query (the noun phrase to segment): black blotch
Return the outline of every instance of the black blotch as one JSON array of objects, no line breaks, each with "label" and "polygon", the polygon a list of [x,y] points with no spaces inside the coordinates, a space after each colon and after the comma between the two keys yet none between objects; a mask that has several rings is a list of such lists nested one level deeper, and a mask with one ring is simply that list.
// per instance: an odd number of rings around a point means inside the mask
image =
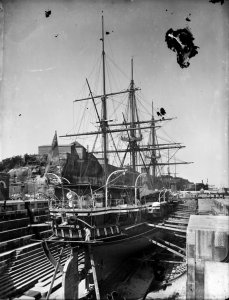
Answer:
[{"label": "black blotch", "polygon": [[186,17],[186,21],[190,22],[191,21],[190,18]]},{"label": "black blotch", "polygon": [[168,11],[167,8],[166,11]]},{"label": "black blotch", "polygon": [[21,116],[21,114],[18,115]]},{"label": "black blotch", "polygon": [[215,3],[213,4],[218,3],[220,2],[222,6],[223,3],[224,5],[224,0],[209,0],[210,3]]},{"label": "black blotch", "polygon": [[163,118],[161,119],[164,119],[164,117],[163,117],[166,113],[165,109],[162,107],[162,109],[161,107],[159,111],[157,111],[157,115]]},{"label": "black blotch", "polygon": [[164,108],[161,108],[160,111],[161,115],[165,115],[166,113],[166,112]]},{"label": "black blotch", "polygon": [[106,35],[109,35],[111,33],[108,31],[106,31]]},{"label": "black blotch", "polygon": [[45,11],[45,15],[47,19],[51,14],[51,10],[47,10],[49,11]]},{"label": "black blotch", "polygon": [[172,28],[167,31],[165,36],[165,40],[167,43],[168,48],[177,53],[177,61],[181,68],[187,68],[190,64],[189,62],[190,58],[195,56],[199,52],[196,50],[200,47],[194,45],[193,40],[194,42],[194,38],[189,28],[179,29],[174,31]]},{"label": "black blotch", "polygon": [[55,37],[58,37],[59,35],[60,34],[56,34]]}]

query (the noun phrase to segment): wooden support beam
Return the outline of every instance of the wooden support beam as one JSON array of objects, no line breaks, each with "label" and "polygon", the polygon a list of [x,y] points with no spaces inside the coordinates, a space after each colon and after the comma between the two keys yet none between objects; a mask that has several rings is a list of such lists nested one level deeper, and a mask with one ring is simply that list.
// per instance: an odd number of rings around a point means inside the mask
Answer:
[{"label": "wooden support beam", "polygon": [[98,284],[96,272],[94,259],[93,257],[93,253],[92,253],[90,244],[89,243],[88,248],[90,259],[92,269],[93,277],[94,284],[96,297],[96,300],[100,300],[101,299],[100,296]]},{"label": "wooden support beam", "polygon": [[59,269],[59,267],[63,253],[64,249],[64,247],[62,247],[59,258],[57,265],[56,265],[52,280],[50,286],[48,293],[46,297],[46,300],[48,300],[51,293],[52,289],[56,276],[57,272]]},{"label": "wooden support beam", "polygon": [[183,257],[181,258],[185,258],[187,256],[167,246],[162,244],[163,243],[160,243],[157,241],[150,239],[149,240],[149,241],[156,245],[169,251],[177,255],[178,256]]},{"label": "wooden support beam", "polygon": [[177,209],[176,212],[182,213],[191,214],[195,212],[192,210],[181,209]]},{"label": "wooden support beam", "polygon": [[175,212],[173,215],[178,216],[183,216],[185,219],[185,217],[188,218],[190,217],[190,214],[186,213]]},{"label": "wooden support beam", "polygon": [[[178,264],[182,264],[185,262],[183,261],[166,260],[161,260],[160,258],[160,262],[165,263]],[[159,261],[155,259],[153,260],[154,259],[150,260],[147,261],[150,261],[155,262],[153,261],[157,262]]]},{"label": "wooden support beam", "polygon": [[186,229],[181,229],[169,227],[161,225],[158,225],[147,223],[148,226],[162,229],[167,230],[181,232],[186,233]]},{"label": "wooden support beam", "polygon": [[190,217],[183,216],[178,214],[173,214],[169,216],[176,218],[187,219],[187,221]]},{"label": "wooden support beam", "polygon": [[186,252],[186,250],[184,248],[180,247],[177,245],[172,243],[165,240],[159,239],[160,242],[161,240],[161,242],[173,247],[178,249],[184,252]]},{"label": "wooden support beam", "polygon": [[186,239],[186,236],[182,235],[181,235],[174,233],[175,236]]},{"label": "wooden support beam", "polygon": [[47,244],[47,241],[45,240],[43,240],[41,244],[44,252],[46,256],[50,262],[54,267],[55,269],[58,264],[58,269],[62,274],[63,272],[63,267],[60,263],[59,265],[58,262],[54,257],[51,252]]},{"label": "wooden support beam", "polygon": [[169,224],[165,222],[166,223],[161,223],[157,224],[160,225],[164,226],[165,224],[166,227],[177,228],[185,229],[187,226],[183,225],[179,225]]},{"label": "wooden support beam", "polygon": [[167,223],[172,223],[179,224],[183,224],[187,225],[188,224],[188,220],[186,219],[181,220],[181,219],[170,218],[164,221]]},{"label": "wooden support beam", "polygon": [[[145,262],[156,262],[160,261],[158,262],[162,263],[160,262],[165,263],[179,264],[183,264],[184,263],[183,259],[182,261],[176,260],[170,260],[154,259],[143,259],[137,258],[134,260]],[[171,254],[170,255],[171,257]]]}]

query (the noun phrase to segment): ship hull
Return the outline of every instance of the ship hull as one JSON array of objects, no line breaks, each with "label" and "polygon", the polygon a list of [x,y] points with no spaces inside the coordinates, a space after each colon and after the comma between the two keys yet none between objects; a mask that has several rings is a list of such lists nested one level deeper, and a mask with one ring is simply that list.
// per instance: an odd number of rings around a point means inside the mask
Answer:
[{"label": "ship hull", "polygon": [[143,228],[139,228],[137,232],[133,236],[131,233],[124,238],[107,242],[102,243],[92,247],[92,253],[93,253],[98,281],[102,281],[107,279],[109,275],[111,275],[114,270],[127,259],[131,256],[140,252],[141,251],[145,250],[152,245],[151,239],[158,238],[163,238],[164,234],[163,231],[156,229],[157,228],[150,229],[145,226]]}]

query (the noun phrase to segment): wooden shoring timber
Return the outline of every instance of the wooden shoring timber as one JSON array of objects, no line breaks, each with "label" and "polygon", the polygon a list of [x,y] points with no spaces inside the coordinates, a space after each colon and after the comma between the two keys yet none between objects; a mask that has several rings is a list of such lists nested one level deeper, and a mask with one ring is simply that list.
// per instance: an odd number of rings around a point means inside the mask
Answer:
[{"label": "wooden shoring timber", "polygon": [[181,232],[186,233],[186,229],[182,229],[169,227],[161,225],[157,225],[148,223],[147,225],[153,227],[162,229],[167,230]]},{"label": "wooden shoring timber", "polygon": [[180,213],[192,213],[195,211],[193,210],[190,211],[186,210],[177,210],[177,209],[173,212],[177,213],[175,212]]},{"label": "wooden shoring timber", "polygon": [[188,225],[188,220],[173,219],[168,219],[164,221],[167,223],[172,223],[181,224]]},{"label": "wooden shoring timber", "polygon": [[189,211],[181,210],[183,211],[179,210],[177,211],[175,211],[175,213],[184,214],[188,214],[189,215],[197,213],[194,211]]},{"label": "wooden shoring timber", "polygon": [[172,221],[184,222],[188,223],[189,219],[184,217],[185,218],[173,217],[170,216],[166,219]]},{"label": "wooden shoring timber", "polygon": [[[158,262],[158,260],[161,264],[161,262],[164,263],[178,264],[182,264],[185,262],[182,260],[173,260],[157,259],[142,259],[138,258],[134,260],[145,262]],[[171,254],[170,255],[171,257]]]},{"label": "wooden shoring timber", "polygon": [[189,219],[190,217],[183,216],[179,214],[174,214],[170,215],[171,217],[185,219]]},{"label": "wooden shoring timber", "polygon": [[189,211],[181,210],[177,210],[173,212],[175,213],[187,215],[189,215],[195,212],[193,211]]},{"label": "wooden shoring timber", "polygon": [[156,245],[169,251],[177,255],[178,256],[179,256],[183,258],[184,258],[187,256],[183,254],[165,245],[164,245],[161,243],[157,241],[150,239],[149,240],[149,241]]},{"label": "wooden shoring timber", "polygon": [[163,227],[163,225],[167,227],[175,228],[179,228],[183,229],[187,228],[187,224],[185,227],[185,225],[181,225],[169,224],[165,222],[164,223],[160,223],[157,225],[162,225]]},{"label": "wooden shoring timber", "polygon": [[63,273],[63,266],[59,263],[58,262],[54,257],[51,252],[47,244],[47,241],[45,240],[43,240],[41,244],[44,252],[47,258],[54,267],[55,269],[57,265],[58,266],[58,270],[62,273]]},{"label": "wooden shoring timber", "polygon": [[[160,262],[165,263],[178,264],[182,264],[185,262],[183,261],[168,260],[161,260],[160,258]],[[159,261],[155,259],[151,259],[153,260],[147,260],[150,261],[155,262],[153,261],[157,262]]]},{"label": "wooden shoring timber", "polygon": [[186,204],[182,203],[184,204],[181,203],[177,206],[180,207],[187,207],[188,208],[193,206],[193,204]]},{"label": "wooden shoring timber", "polygon": [[175,236],[178,237],[186,239],[186,236],[174,233]]},{"label": "wooden shoring timber", "polygon": [[176,217],[185,218],[189,219],[190,217],[190,215],[189,214],[185,214],[176,213],[172,215],[172,216]]},{"label": "wooden shoring timber", "polygon": [[165,240],[159,239],[160,242],[161,240],[161,242],[166,244],[170,246],[178,249],[184,252],[186,252],[186,250],[184,248],[180,247],[177,245],[172,243]]},{"label": "wooden shoring timber", "polygon": [[195,210],[196,209],[188,208],[177,208],[176,211],[180,211],[189,212],[194,212]]},{"label": "wooden shoring timber", "polygon": [[88,249],[90,260],[92,271],[94,284],[96,297],[96,300],[100,300],[101,298],[100,299],[100,294],[98,284],[97,276],[96,272],[94,259],[93,254],[91,248],[90,244],[89,246],[88,244]]},{"label": "wooden shoring timber", "polygon": [[58,261],[55,267],[54,273],[52,279],[49,289],[48,293],[46,297],[46,300],[49,300],[49,297],[51,293],[53,286],[57,273],[59,269],[60,264],[64,249],[65,246],[63,246],[60,253]]}]

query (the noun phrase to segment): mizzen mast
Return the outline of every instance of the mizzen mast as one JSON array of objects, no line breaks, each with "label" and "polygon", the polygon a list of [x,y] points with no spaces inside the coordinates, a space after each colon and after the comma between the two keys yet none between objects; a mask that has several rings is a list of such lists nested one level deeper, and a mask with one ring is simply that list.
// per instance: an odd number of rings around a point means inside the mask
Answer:
[{"label": "mizzen mast", "polygon": [[[156,155],[156,150],[154,149],[152,151],[152,157],[151,161],[152,165],[152,177],[153,183],[154,183],[156,176],[156,164],[157,160]],[[156,142],[156,138],[155,127],[154,129],[155,123],[154,114],[153,101],[152,104],[152,143],[153,147],[155,147]]]}]

